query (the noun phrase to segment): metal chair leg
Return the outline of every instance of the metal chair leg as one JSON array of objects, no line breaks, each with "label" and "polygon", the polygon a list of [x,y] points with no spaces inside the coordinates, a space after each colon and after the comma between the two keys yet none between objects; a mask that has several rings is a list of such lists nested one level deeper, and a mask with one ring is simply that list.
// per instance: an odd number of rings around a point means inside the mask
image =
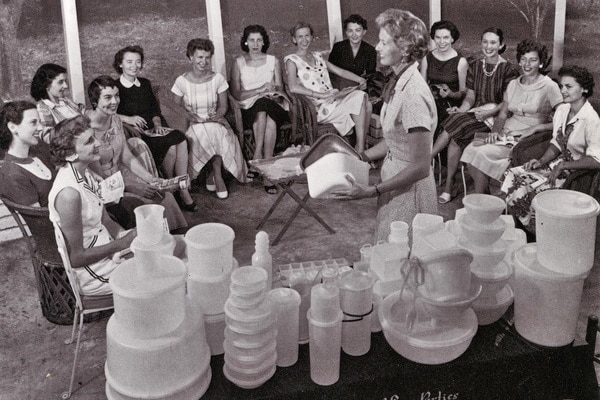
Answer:
[{"label": "metal chair leg", "polygon": [[464,192],[463,197],[467,195],[467,186],[465,176],[465,168],[464,164],[461,163],[461,173],[463,185],[463,188]]},{"label": "metal chair leg", "polygon": [[80,312],[79,325],[78,329],[77,338],[75,352],[70,381],[67,398],[70,398],[72,393],[76,368],[78,359],[78,355],[80,348],[80,343],[82,328],[83,326],[84,314]]},{"label": "metal chair leg", "polygon": [[75,330],[78,318],[79,315],[82,314],[80,309],[76,306],[75,309],[72,329],[71,336],[69,339],[65,339],[64,343],[67,345],[70,344],[72,344],[75,337]]}]

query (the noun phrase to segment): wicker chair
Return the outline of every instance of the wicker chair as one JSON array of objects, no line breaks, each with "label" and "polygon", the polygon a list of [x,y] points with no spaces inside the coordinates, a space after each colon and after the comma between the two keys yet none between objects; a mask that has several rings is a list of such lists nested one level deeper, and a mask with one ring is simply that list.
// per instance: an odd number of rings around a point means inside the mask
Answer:
[{"label": "wicker chair", "polygon": [[[45,318],[54,324],[67,325],[72,322],[76,301],[60,256],[57,250],[53,226],[49,219],[49,213],[47,208],[26,206],[15,203],[2,197],[3,202],[15,220],[26,242],[33,264],[42,311]],[[26,224],[31,234],[27,231]]]}]

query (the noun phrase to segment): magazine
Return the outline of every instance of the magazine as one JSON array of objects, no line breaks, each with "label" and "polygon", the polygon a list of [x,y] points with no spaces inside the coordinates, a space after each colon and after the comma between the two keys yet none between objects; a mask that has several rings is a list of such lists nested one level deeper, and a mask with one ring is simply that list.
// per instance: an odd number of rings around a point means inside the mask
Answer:
[{"label": "magazine", "polygon": [[143,131],[146,136],[151,137],[158,137],[165,136],[172,132],[175,129],[170,128],[162,127],[162,132],[157,132],[156,127],[151,129],[145,130]]},{"label": "magazine", "polygon": [[122,175],[120,171],[118,171],[113,174],[100,182],[99,185],[99,195],[101,199],[104,204],[118,203],[123,196],[125,187]]},{"label": "magazine", "polygon": [[476,132],[472,143],[476,146],[486,144],[491,144],[509,146],[513,146],[517,143],[517,139],[512,135],[501,135],[497,133],[493,132]]},{"label": "magazine", "polygon": [[161,181],[150,184],[159,190],[166,191],[189,190],[191,186],[191,181],[188,174],[175,177],[161,180]]}]

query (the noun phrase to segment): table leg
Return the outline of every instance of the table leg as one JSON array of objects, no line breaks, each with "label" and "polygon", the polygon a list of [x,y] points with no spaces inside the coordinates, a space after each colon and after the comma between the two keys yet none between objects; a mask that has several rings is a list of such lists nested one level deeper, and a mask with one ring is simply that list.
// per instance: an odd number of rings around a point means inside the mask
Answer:
[{"label": "table leg", "polygon": [[325,228],[332,234],[336,233],[334,229],[333,229],[313,210],[306,203],[309,197],[309,192],[301,200],[298,195],[290,189],[288,190],[286,187],[286,190],[291,197],[300,205],[298,206],[303,208]]},{"label": "table leg", "polygon": [[282,201],[284,196],[285,196],[286,192],[284,184],[279,184],[279,185],[282,189],[278,197],[271,207],[260,222],[256,228],[256,230],[257,230],[261,229],[277,207],[280,202]]}]

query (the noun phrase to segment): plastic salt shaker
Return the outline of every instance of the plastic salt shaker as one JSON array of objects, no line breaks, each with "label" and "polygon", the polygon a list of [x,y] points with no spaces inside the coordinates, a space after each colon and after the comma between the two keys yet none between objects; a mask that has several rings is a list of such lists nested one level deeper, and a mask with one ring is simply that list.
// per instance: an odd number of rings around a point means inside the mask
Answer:
[{"label": "plastic salt shaker", "polygon": [[252,266],[260,267],[266,270],[268,275],[267,284],[267,288],[269,291],[272,287],[273,272],[272,257],[269,251],[269,238],[267,233],[263,231],[259,231],[256,236],[255,243],[255,251],[252,257]]}]

